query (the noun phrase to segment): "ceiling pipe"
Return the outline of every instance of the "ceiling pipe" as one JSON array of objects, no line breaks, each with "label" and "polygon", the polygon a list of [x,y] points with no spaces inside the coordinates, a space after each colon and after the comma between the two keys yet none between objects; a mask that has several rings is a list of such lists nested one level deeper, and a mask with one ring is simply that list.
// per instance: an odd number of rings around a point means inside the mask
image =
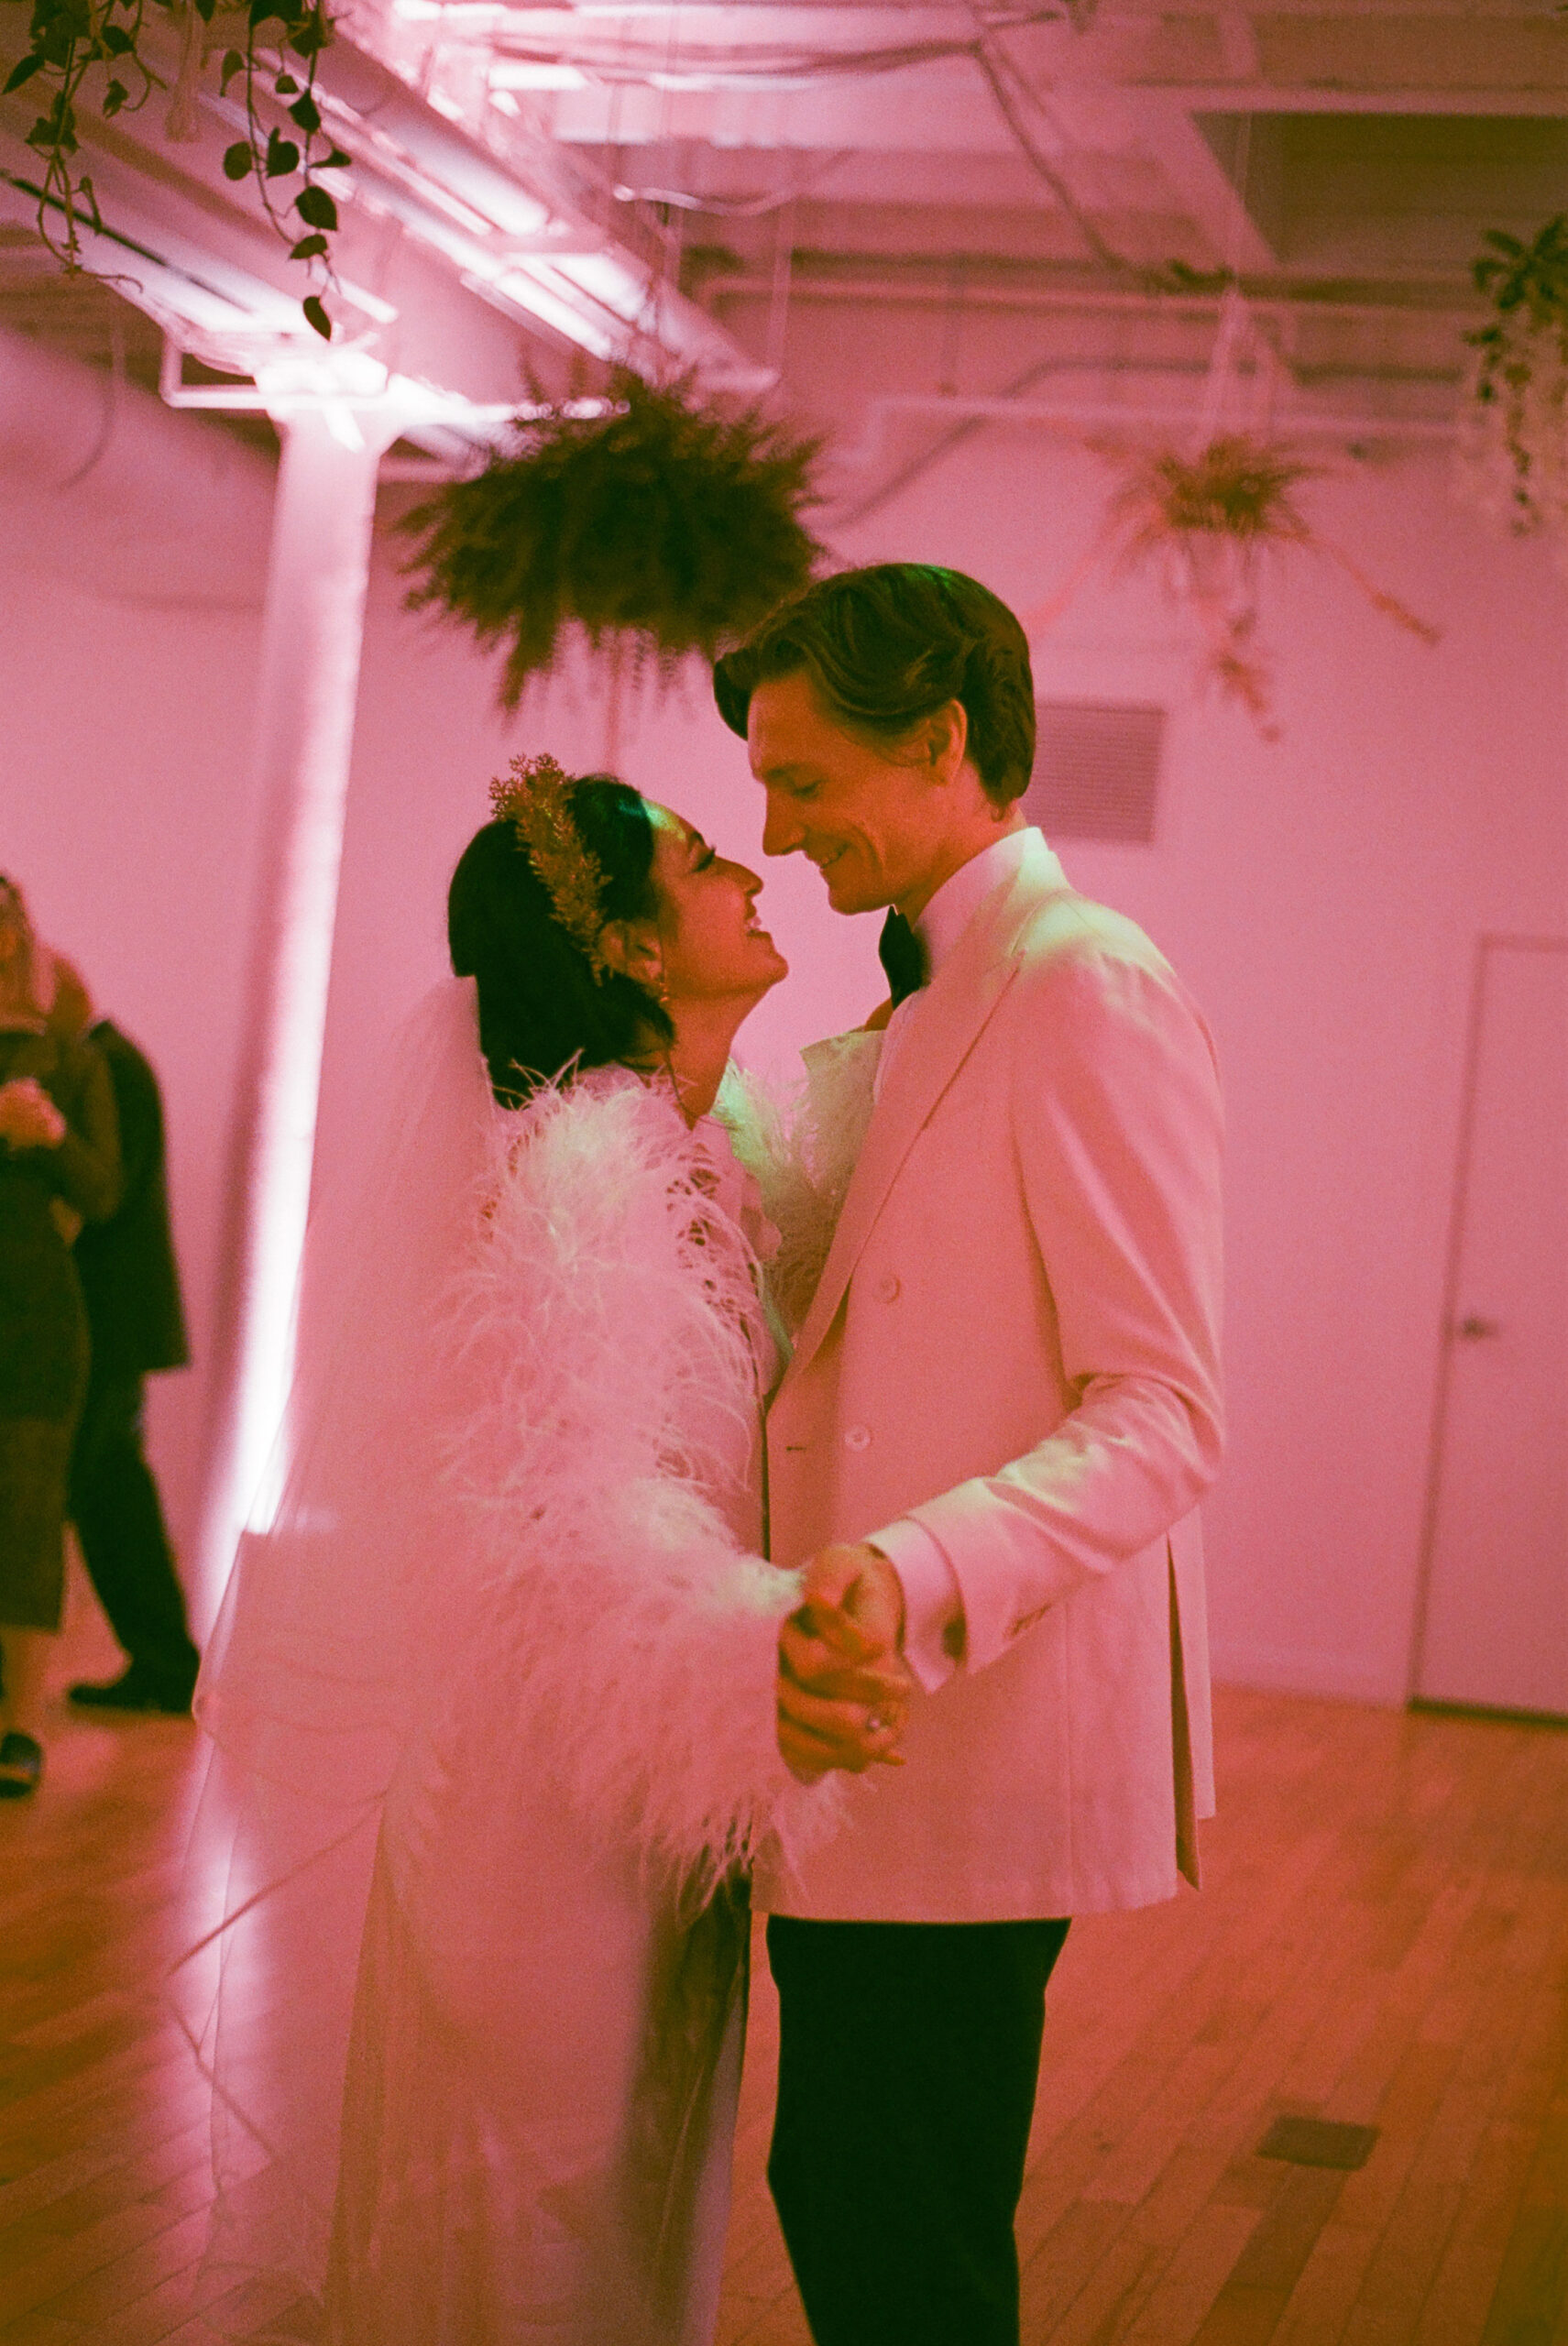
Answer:
[{"label": "ceiling pipe", "polygon": [[[995,264],[974,255],[940,257],[941,274],[925,281],[901,277],[860,275],[838,278],[802,271],[802,256],[797,249],[792,299],[945,307],[950,306],[952,269],[960,260],[966,261],[965,308],[1113,312],[1212,321],[1220,310],[1224,290],[1212,292],[1135,291],[1099,287],[1012,285],[987,280],[975,271]],[[1318,295],[1310,280],[1265,291],[1245,280],[1241,287],[1250,311],[1266,315],[1365,319],[1373,314],[1441,319],[1475,317],[1481,308],[1475,295],[1447,280],[1432,282],[1431,299],[1408,300],[1372,285],[1359,301],[1343,295]],[[773,280],[761,272],[739,271],[708,276],[700,280],[700,298],[706,305],[727,300],[768,300]]]},{"label": "ceiling pipe", "polygon": [[[833,518],[838,528],[851,526],[878,512],[963,444],[996,422],[1031,421],[1079,438],[1088,430],[1158,429],[1189,436],[1201,411],[1164,405],[1142,408],[1128,402],[1091,401],[1047,403],[1027,399],[1035,385],[1050,376],[1091,367],[1097,372],[1108,371],[1102,362],[1058,357],[1033,362],[999,393],[969,400],[956,394],[887,394],[870,401],[861,445],[849,459],[850,468],[867,469],[877,462],[885,415],[901,408],[941,418],[943,430],[872,488],[838,506]],[[1209,382],[1210,367],[1155,360],[1132,363],[1126,372],[1176,374],[1193,385]],[[1382,421],[1359,431],[1356,419],[1334,427],[1345,440],[1399,438],[1399,427]],[[1415,436],[1428,437],[1428,427],[1422,424]],[[1288,429],[1288,419],[1280,420],[1280,433]]]},{"label": "ceiling pipe", "polygon": [[[886,423],[899,417],[920,417],[945,423],[992,422],[1059,430],[1071,435],[1083,430],[1156,426],[1174,431],[1189,431],[1197,417],[1196,406],[1121,402],[1108,400],[1053,401],[937,393],[879,395],[868,402],[866,429],[859,444],[837,459],[848,468],[870,469],[882,459]],[[1451,419],[1378,417],[1283,409],[1276,414],[1269,433],[1272,438],[1408,439],[1446,442],[1453,437],[1458,425]],[[1201,380],[1208,370],[1173,366],[1168,369],[1146,365],[1139,373],[1166,372]]]}]

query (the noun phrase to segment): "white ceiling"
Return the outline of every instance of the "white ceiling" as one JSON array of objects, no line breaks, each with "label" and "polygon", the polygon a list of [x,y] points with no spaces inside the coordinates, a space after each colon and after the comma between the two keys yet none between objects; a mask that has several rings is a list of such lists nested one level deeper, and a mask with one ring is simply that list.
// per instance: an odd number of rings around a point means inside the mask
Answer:
[{"label": "white ceiling", "polygon": [[[1371,418],[1434,423],[1452,412],[1475,303],[1468,267],[1486,227],[1530,233],[1568,203],[1568,10],[1539,0],[1344,0],[1251,8],[1192,0],[1075,0],[1058,7],[837,5],[826,0],[734,6],[618,0],[535,8],[477,0],[357,0],[342,20],[348,44],[379,60],[499,170],[543,198],[582,249],[598,242],[691,299],[685,334],[696,352],[704,312],[720,331],[702,364],[743,370],[789,362],[791,320],[806,303],[837,304],[850,332],[916,314],[939,341],[970,318],[1027,320],[1043,354],[1098,350],[1106,366],[1157,345],[1190,367],[1212,339],[1220,272],[1234,272],[1253,298],[1300,399]],[[106,345],[112,306],[43,270],[16,203],[0,236],[0,318],[93,354]],[[155,124],[120,122],[113,147],[151,213],[182,204],[220,242],[236,231],[218,213],[245,203],[201,158],[159,150]],[[422,236],[362,158],[360,243]],[[886,389],[945,388],[902,365],[890,323]],[[530,344],[560,342],[524,306],[507,314]]]},{"label": "white ceiling", "polygon": [[[825,249],[860,250],[880,211],[907,213],[908,251],[945,251],[969,235],[979,252],[1014,251],[1038,260],[1095,258],[1095,239],[1138,264],[1172,258],[1262,269],[1453,274],[1468,258],[1475,229],[1502,213],[1518,224],[1568,201],[1568,16],[1530,0],[1438,8],[1374,5],[1249,11],[1106,0],[1086,31],[1020,9],[613,5],[543,8],[392,0],[393,36],[411,52],[476,50],[499,103],[520,105],[532,125],[621,175],[709,197],[773,199],[792,189]],[[570,76],[576,88],[528,86]],[[1237,133],[1251,119],[1250,154]]]},{"label": "white ceiling", "polygon": [[996,8],[645,5],[524,9],[393,0],[400,38],[470,42],[487,57],[491,94],[544,136],[568,143],[614,187],[685,199],[662,214],[681,235],[684,280],[743,332],[790,247],[790,300],[1009,304],[1025,311],[1143,294],[1151,269],[1235,270],[1257,297],[1289,306],[1289,351],[1302,380],[1343,369],[1391,413],[1442,412],[1463,360],[1454,315],[1474,306],[1468,268],[1487,226],[1530,232],[1568,203],[1568,13],[1514,0],[1479,5],[1223,6],[1106,0],[1085,27]]}]

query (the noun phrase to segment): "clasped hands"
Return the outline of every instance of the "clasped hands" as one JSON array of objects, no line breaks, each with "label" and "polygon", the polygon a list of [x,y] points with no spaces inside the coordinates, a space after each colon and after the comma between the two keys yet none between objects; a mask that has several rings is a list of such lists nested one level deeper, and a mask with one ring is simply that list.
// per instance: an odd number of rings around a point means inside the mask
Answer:
[{"label": "clasped hands", "polygon": [[777,1689],[778,1743],[786,1763],[800,1781],[813,1782],[835,1768],[860,1774],[875,1764],[904,1765],[897,1747],[906,1723],[912,1677],[900,1653],[905,1624],[904,1592],[897,1573],[880,1551],[866,1545],[834,1545],[820,1551],[805,1568],[802,1602],[784,1623],[780,1637]]},{"label": "clasped hands", "polygon": [[58,1146],[66,1133],[66,1120],[35,1077],[16,1078],[0,1086],[0,1137],[16,1149]]}]

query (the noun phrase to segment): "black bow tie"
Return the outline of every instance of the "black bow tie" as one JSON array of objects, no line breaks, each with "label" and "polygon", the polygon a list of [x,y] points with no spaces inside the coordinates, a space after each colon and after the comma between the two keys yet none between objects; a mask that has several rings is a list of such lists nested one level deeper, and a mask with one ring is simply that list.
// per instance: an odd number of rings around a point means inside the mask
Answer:
[{"label": "black bow tie", "polygon": [[927,948],[917,932],[896,910],[888,910],[879,941],[879,957],[889,984],[894,1007],[927,983],[929,974]]}]

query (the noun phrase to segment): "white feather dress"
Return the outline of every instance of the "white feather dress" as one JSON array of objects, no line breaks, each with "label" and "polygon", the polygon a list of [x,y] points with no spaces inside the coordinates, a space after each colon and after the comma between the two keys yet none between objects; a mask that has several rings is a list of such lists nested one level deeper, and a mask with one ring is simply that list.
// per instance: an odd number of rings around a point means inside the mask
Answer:
[{"label": "white feather dress", "polygon": [[[773,1648],[798,1582],[762,1561],[760,1409],[779,1363],[756,1273],[770,1242],[755,1186],[717,1119],[689,1131],[666,1091],[603,1072],[506,1116],[455,1072],[383,1181],[395,1199],[411,1179],[441,1193],[424,1238],[365,1245],[336,1321],[356,1332],[302,1408],[288,1501],[244,1555],[198,1704],[217,1748],[203,1842],[226,1876],[213,1935],[185,1967],[185,2008],[215,2088],[220,2198],[212,2253],[254,2320],[259,2289],[337,2346],[706,2346],[715,2320],[745,1992],[744,1870],[764,1834],[803,1846],[832,1825],[836,1795],[790,1778],[773,1737]],[[744,1153],[767,1155],[753,1118]]]}]

